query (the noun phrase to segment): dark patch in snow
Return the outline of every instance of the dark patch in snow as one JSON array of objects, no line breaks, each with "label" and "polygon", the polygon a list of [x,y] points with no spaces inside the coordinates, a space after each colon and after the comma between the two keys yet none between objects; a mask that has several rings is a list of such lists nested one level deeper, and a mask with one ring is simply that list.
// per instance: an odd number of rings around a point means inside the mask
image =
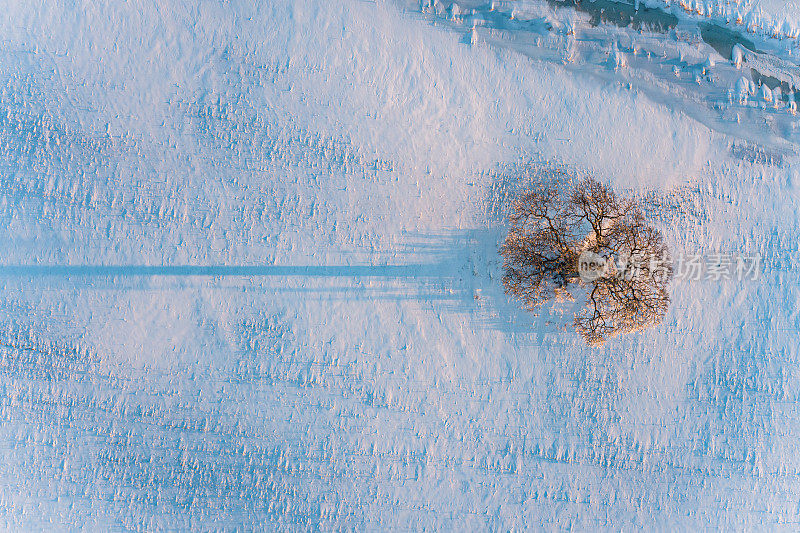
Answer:
[{"label": "dark patch in snow", "polygon": [[611,24],[621,27],[630,27],[637,30],[644,30],[660,32],[666,32],[678,26],[678,18],[674,15],[657,8],[652,8],[641,6],[637,9],[633,4],[600,0],[587,2],[579,0],[548,0],[548,4],[554,7],[571,7],[580,12],[587,13],[592,17],[590,23],[596,25],[603,23]]},{"label": "dark patch in snow", "polygon": [[737,44],[753,52],[759,52],[756,48],[754,43],[737,32],[712,23],[700,24],[700,32],[703,40],[718,52],[724,59],[730,59],[732,56],[733,47]]},{"label": "dark patch in snow", "polygon": [[776,87],[780,87],[782,92],[782,99],[784,102],[788,101],[790,92],[794,90],[794,87],[789,84],[774,77],[761,74],[755,68],[750,68],[753,81],[758,85],[765,85],[772,90]]}]

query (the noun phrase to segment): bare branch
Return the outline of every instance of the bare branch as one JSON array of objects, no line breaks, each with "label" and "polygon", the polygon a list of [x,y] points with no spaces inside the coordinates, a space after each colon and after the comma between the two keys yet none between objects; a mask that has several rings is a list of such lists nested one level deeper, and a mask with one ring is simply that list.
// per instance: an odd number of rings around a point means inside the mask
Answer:
[{"label": "bare branch", "polygon": [[[611,336],[638,330],[660,322],[666,313],[670,301],[667,287],[673,274],[666,245],[660,232],[649,226],[641,209],[633,199],[619,197],[610,189],[592,179],[586,179],[571,186],[557,183],[536,183],[515,202],[509,218],[512,227],[500,251],[504,259],[504,287],[507,292],[521,301],[525,308],[532,311],[558,294],[569,294],[570,288],[583,287],[587,290],[586,307],[575,316],[574,323],[577,330],[589,344],[601,344]],[[590,252],[624,267],[593,280],[580,279],[578,262],[581,254]]]}]

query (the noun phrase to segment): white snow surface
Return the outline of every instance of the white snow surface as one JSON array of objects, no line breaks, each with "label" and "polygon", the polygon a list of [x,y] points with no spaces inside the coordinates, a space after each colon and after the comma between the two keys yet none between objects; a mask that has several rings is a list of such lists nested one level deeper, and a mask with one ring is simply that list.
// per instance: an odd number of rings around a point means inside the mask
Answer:
[{"label": "white snow surface", "polygon": [[[798,370],[798,249],[800,165],[788,151],[774,164],[767,149],[713,129],[625,84],[525,55],[482,39],[476,42],[400,2],[334,1],[126,3],[78,0],[67,5],[36,1],[6,5],[0,21],[0,221],[0,527],[10,530],[317,529],[563,530],[797,529],[800,504],[800,384]],[[727,251],[763,254],[764,274],[755,282],[675,280],[669,314],[660,326],[588,348],[570,328],[570,308],[557,304],[531,316],[503,295],[498,245],[503,236],[502,185],[529,166],[592,175],[620,191],[649,195],[662,208],[655,220],[675,253]],[[81,266],[85,269],[42,275],[41,265]],[[216,275],[180,275],[183,266],[210,267]]]}]

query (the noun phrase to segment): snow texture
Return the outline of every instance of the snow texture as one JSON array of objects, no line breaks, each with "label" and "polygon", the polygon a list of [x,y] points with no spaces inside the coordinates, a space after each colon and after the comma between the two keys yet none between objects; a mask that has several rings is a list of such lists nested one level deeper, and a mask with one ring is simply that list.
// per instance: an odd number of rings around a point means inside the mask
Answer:
[{"label": "snow texture", "polygon": [[[78,0],[66,3],[35,1],[6,4],[0,22],[0,394],[0,528],[10,530],[535,530],[797,530],[800,511],[800,288],[797,272],[800,185],[791,46],[763,34],[738,66],[711,46],[689,18],[665,32],[591,23],[590,15],[550,3],[420,3],[416,1],[128,2]],[[757,281],[675,279],[669,313],[662,325],[588,348],[570,327],[570,308],[556,303],[531,316],[503,294],[498,246],[506,228],[503,214],[527,173],[550,174],[592,175],[618,190],[641,195],[674,253],[761,253],[764,271]],[[776,2],[744,2],[736,9],[763,11],[764,19],[797,27],[797,13]]]}]

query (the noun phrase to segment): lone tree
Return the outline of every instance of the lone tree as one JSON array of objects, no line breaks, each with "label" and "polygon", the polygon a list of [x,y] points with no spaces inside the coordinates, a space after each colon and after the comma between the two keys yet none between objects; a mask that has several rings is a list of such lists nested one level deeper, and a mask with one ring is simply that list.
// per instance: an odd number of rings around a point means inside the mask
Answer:
[{"label": "lone tree", "polygon": [[590,345],[602,344],[611,336],[634,331],[659,323],[663,319],[670,302],[667,286],[672,277],[672,268],[667,249],[660,232],[647,224],[644,214],[634,199],[622,197],[593,179],[585,179],[574,184],[554,183],[534,183],[514,202],[510,216],[511,228],[500,251],[504,259],[505,274],[503,280],[505,291],[519,299],[527,310],[532,311],[552,298],[579,300],[582,305],[573,321],[576,329]]}]

